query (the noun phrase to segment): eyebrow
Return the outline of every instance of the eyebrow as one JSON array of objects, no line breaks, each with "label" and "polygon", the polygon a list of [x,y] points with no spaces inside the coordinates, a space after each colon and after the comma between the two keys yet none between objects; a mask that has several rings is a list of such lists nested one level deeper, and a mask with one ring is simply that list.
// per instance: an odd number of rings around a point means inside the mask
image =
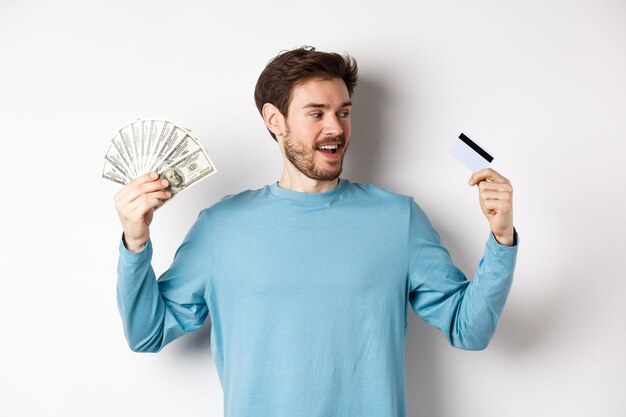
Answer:
[{"label": "eyebrow", "polygon": [[[316,103],[312,102],[302,107],[305,108],[323,108],[325,109],[331,107],[327,104]],[[340,106],[341,108],[345,107],[352,106],[352,102],[349,100],[345,102]]]}]

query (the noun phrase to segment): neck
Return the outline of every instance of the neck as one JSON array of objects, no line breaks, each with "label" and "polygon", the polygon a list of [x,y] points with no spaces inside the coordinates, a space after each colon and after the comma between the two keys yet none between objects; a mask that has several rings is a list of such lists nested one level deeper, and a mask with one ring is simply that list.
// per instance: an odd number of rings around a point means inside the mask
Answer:
[{"label": "neck", "polygon": [[339,179],[328,181],[315,180],[308,177],[303,174],[294,167],[292,166],[285,166],[281,177],[278,184],[281,188],[299,192],[312,193],[317,193],[329,191],[337,186],[339,182]]}]

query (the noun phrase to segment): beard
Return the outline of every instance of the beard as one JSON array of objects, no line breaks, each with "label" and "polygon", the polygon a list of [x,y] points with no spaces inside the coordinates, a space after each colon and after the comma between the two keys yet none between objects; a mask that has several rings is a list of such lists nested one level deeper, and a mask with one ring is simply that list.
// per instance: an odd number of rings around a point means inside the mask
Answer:
[{"label": "beard", "polygon": [[290,135],[288,128],[287,135],[284,142],[285,154],[288,160],[302,173],[306,176],[314,180],[323,181],[332,181],[337,179],[342,172],[343,158],[347,149],[345,139],[343,135],[339,135],[323,141],[328,142],[335,141],[340,143],[341,145],[337,152],[343,152],[340,159],[335,163],[331,164],[327,163],[323,165],[331,165],[330,169],[323,167],[320,163],[316,163],[316,148],[308,148],[304,145],[298,144],[294,137]]}]

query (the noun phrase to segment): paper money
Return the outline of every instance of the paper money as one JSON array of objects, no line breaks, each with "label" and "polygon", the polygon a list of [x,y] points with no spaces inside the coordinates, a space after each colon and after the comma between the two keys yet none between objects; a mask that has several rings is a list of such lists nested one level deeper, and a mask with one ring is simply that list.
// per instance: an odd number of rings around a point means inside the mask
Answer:
[{"label": "paper money", "polygon": [[172,122],[155,118],[143,119],[139,118],[118,130],[117,134],[113,138],[104,159],[102,177],[119,184],[125,185],[134,178],[148,172],[157,172],[161,178],[167,179],[169,183],[167,190],[176,195],[217,171],[206,150],[188,128],[176,124]]}]

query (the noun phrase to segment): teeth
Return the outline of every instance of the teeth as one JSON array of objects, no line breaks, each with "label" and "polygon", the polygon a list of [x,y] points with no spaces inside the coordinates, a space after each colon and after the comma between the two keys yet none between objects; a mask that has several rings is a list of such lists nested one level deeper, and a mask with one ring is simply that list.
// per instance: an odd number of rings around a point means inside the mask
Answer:
[{"label": "teeth", "polygon": [[327,150],[333,149],[337,149],[338,147],[338,145],[323,145],[325,146],[320,146],[319,149],[329,149]]}]

